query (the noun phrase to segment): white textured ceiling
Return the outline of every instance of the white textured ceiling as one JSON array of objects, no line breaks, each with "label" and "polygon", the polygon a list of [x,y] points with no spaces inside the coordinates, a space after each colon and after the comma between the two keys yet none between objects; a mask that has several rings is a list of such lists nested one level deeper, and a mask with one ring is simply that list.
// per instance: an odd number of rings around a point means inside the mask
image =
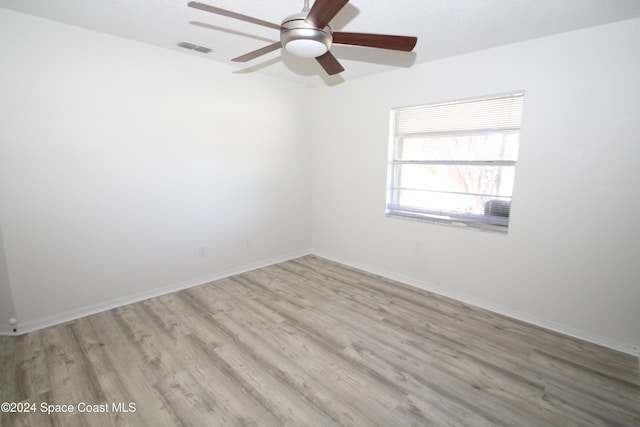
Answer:
[{"label": "white textured ceiling", "polygon": [[[328,77],[316,61],[297,58],[279,50],[244,64],[237,64],[239,73],[264,73],[298,82],[307,86],[332,85],[360,77],[464,53],[640,16],[640,0],[351,0],[330,23],[335,30],[418,36],[418,43],[414,52],[408,53],[361,47],[334,45],[331,50],[347,70],[339,75]],[[198,56],[210,60],[231,64],[230,59],[267,45],[279,39],[278,31],[187,7],[188,0],[0,0],[0,7],[21,12]],[[302,10],[304,0],[199,0],[205,3],[278,24],[287,16]],[[211,48],[213,52],[204,54],[176,46],[183,41]]]}]

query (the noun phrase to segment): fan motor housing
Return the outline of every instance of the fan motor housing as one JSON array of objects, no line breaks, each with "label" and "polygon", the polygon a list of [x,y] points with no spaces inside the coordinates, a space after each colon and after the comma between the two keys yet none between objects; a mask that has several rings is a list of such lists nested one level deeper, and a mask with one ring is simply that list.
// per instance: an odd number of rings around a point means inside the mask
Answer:
[{"label": "fan motor housing", "polygon": [[332,29],[328,25],[322,29],[320,29],[311,24],[305,22],[307,12],[302,12],[288,17],[282,22],[281,37],[282,46],[288,51],[297,56],[306,57],[317,57],[322,55],[330,49],[332,44]]}]

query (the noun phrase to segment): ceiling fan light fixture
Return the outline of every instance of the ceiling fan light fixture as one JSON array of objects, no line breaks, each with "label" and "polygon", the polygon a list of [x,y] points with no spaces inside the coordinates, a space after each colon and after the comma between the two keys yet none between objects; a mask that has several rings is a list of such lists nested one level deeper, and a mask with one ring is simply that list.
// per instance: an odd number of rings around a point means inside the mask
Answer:
[{"label": "ceiling fan light fixture", "polygon": [[285,45],[285,49],[290,53],[296,56],[304,58],[313,58],[321,56],[327,52],[328,48],[326,44],[320,41],[312,39],[295,39],[290,41]]},{"label": "ceiling fan light fixture", "polygon": [[328,26],[322,29],[317,28],[305,21],[307,14],[306,12],[301,12],[285,19],[282,24],[281,35],[281,43],[288,52],[296,56],[304,58],[316,58],[325,54],[331,48],[332,42],[332,29]]}]

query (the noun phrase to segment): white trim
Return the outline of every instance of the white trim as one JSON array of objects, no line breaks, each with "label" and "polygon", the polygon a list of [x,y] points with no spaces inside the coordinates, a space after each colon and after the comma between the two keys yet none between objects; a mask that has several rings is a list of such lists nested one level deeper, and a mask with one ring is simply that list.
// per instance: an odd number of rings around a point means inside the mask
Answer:
[{"label": "white trim", "polygon": [[249,264],[181,282],[155,289],[124,297],[113,299],[103,303],[100,303],[23,323],[17,325],[18,331],[15,333],[10,330],[0,329],[0,335],[20,335],[63,323],[94,314],[130,304],[204,284],[264,267],[307,255],[311,253],[309,249],[305,249],[284,255],[266,259]]},{"label": "white trim", "polygon": [[474,306],[521,321],[556,332],[627,354],[640,358],[640,346],[620,341],[599,335],[550,320],[542,318],[523,312],[491,303],[468,295],[453,291],[422,281],[368,265],[350,261],[339,257],[335,257],[321,250],[313,248],[311,254],[396,281],[443,296]]}]

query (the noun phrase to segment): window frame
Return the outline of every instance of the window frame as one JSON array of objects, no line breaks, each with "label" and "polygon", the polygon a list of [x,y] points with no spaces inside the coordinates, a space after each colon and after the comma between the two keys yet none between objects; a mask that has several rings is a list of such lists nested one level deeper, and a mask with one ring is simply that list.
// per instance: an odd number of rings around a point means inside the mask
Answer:
[{"label": "window frame", "polygon": [[[385,213],[387,217],[392,217],[453,226],[507,233],[509,226],[511,204],[515,190],[515,176],[518,159],[514,160],[465,160],[461,159],[447,160],[412,160],[398,159],[399,147],[404,139],[421,137],[428,138],[439,137],[474,136],[483,134],[518,133],[518,145],[520,144],[521,118],[519,126],[508,126],[496,128],[470,129],[460,129],[444,131],[424,132],[412,132],[399,134],[397,130],[398,114],[402,111],[418,108],[444,106],[489,100],[521,97],[524,104],[525,90],[511,92],[421,105],[409,107],[400,107],[391,109],[386,198]],[[514,168],[514,187],[509,198],[509,212],[508,216],[467,213],[460,213],[432,210],[409,206],[404,206],[399,203],[399,192],[405,188],[395,185],[399,180],[400,169],[398,166],[411,164],[420,165],[506,166]],[[441,193],[488,196],[483,194],[447,192]],[[415,191],[418,189],[406,188]],[[524,106],[522,106],[522,118]],[[500,195],[495,198],[500,199]]]}]

